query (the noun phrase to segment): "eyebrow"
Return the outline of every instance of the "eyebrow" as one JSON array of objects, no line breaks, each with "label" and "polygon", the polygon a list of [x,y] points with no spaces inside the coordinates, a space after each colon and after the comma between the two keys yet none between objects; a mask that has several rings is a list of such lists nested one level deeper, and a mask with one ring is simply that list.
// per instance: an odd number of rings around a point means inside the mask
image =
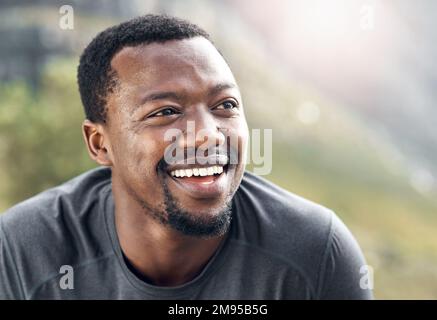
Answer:
[{"label": "eyebrow", "polygon": [[[187,96],[184,94],[179,94],[175,92],[171,91],[165,91],[161,92],[155,92],[147,95],[143,98],[141,100],[141,104],[145,104],[152,101],[170,99],[179,101],[184,99]],[[221,83],[216,85],[209,90],[208,95],[210,97],[216,95],[222,91],[229,89],[237,88],[236,84],[230,83]]]},{"label": "eyebrow", "polygon": [[174,92],[168,91],[170,92],[157,92],[149,94],[142,99],[140,103],[145,104],[152,101],[168,99],[177,100],[182,100],[183,96]]},{"label": "eyebrow", "polygon": [[215,85],[213,88],[212,87],[209,91],[208,96],[212,96],[216,95],[222,91],[229,89],[232,89],[237,87],[236,84],[232,83],[223,83]]}]

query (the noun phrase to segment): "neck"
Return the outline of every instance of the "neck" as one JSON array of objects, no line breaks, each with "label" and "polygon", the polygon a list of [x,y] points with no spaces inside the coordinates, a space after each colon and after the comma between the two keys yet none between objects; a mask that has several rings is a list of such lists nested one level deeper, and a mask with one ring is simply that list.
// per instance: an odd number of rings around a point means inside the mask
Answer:
[{"label": "neck", "polygon": [[141,274],[151,284],[162,286],[174,286],[181,285],[194,279],[203,269],[214,254],[226,235],[218,236],[205,239],[184,235],[157,221],[136,201],[113,185],[113,193],[115,205],[115,225],[121,248],[125,256],[136,272]]}]

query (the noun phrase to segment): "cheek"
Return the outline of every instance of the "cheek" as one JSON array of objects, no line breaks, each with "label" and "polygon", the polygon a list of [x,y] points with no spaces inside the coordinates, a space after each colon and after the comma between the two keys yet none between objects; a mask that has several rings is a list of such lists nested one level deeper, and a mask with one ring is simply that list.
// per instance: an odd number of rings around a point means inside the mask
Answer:
[{"label": "cheek", "polygon": [[131,142],[130,143],[129,148],[132,155],[132,164],[135,168],[135,169],[139,174],[142,173],[148,178],[157,178],[157,173],[156,169],[159,162],[163,156],[164,150],[162,144],[156,139],[149,137],[144,137]]},{"label": "cheek", "polygon": [[145,179],[149,180],[156,177],[156,168],[159,161],[163,157],[164,148],[163,143],[161,143],[159,139],[145,135],[134,135],[125,135],[118,141],[118,145],[116,152],[117,163],[121,170],[126,170],[131,175],[133,179]]},{"label": "cheek", "polygon": [[247,156],[246,156],[248,144],[249,137],[249,133],[246,121],[241,121],[236,126],[229,130],[231,149],[238,152],[237,157],[239,163],[245,163]]},{"label": "cheek", "polygon": [[239,135],[239,145],[241,152],[242,150],[244,157],[246,154],[246,149],[248,145],[249,135],[249,130],[246,121],[244,121],[241,125],[239,129],[238,135]]}]

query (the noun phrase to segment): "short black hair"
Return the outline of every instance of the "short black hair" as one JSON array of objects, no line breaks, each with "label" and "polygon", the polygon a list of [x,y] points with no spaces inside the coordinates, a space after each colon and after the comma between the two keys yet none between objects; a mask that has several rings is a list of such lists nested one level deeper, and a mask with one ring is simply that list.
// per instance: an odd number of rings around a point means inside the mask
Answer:
[{"label": "short black hair", "polygon": [[181,40],[201,36],[211,41],[208,33],[196,25],[185,20],[178,18],[165,15],[155,15],[150,14],[141,16],[107,29],[98,34],[89,44],[82,53],[78,69],[78,82],[79,90],[86,117],[89,120],[96,123],[106,123],[107,110],[106,105],[106,100],[108,92],[112,92],[117,83],[116,73],[111,67],[111,61],[114,55],[124,47],[173,40]]}]

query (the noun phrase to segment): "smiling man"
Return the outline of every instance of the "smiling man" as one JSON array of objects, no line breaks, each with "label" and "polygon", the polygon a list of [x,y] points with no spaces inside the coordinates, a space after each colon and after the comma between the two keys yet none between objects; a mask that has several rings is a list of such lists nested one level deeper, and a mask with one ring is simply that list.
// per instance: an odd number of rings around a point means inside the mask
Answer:
[{"label": "smiling man", "polygon": [[166,16],[146,15],[110,28],[97,35],[83,52],[78,70],[79,88],[86,116],[83,126],[83,134],[90,156],[101,166],[15,206],[0,216],[0,298],[7,299],[369,299],[373,294],[363,283],[362,268],[365,264],[360,248],[348,230],[332,211],[290,193],[244,170],[248,133],[241,95],[231,69],[203,30],[189,22]]}]

